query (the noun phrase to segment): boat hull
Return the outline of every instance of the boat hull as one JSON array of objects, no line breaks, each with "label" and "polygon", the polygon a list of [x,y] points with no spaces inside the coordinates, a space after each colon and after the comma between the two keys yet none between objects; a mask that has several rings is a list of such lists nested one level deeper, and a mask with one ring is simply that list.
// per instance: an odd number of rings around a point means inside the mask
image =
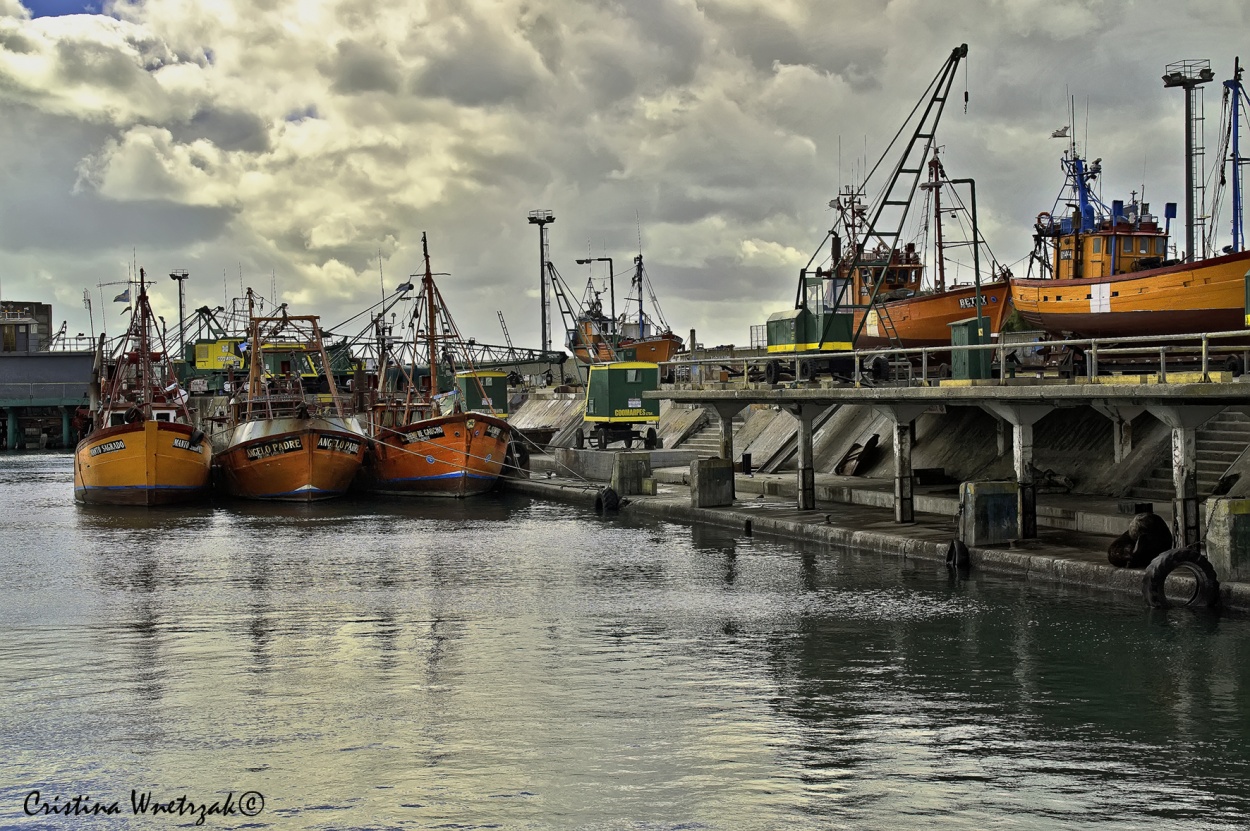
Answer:
[{"label": "boat hull", "polygon": [[466,497],[486,492],[494,488],[501,473],[511,432],[508,423],[500,418],[479,413],[458,413],[414,422],[396,429],[383,429],[374,437],[367,469],[368,488],[376,493],[411,496]]},{"label": "boat hull", "polygon": [[184,423],[149,420],[97,430],[76,446],[74,469],[75,500],[88,504],[151,506],[184,502],[206,495],[210,484],[212,450],[201,433],[193,443],[197,430]]},{"label": "boat hull", "polygon": [[229,495],[250,499],[297,502],[311,502],[337,497],[345,493],[361,468],[368,441],[353,419],[331,417],[291,418],[250,420],[235,427],[226,450],[217,455],[217,467],[221,484]]},{"label": "boat hull", "polygon": [[[959,286],[940,293],[920,295],[902,299],[886,301],[880,305],[885,306],[902,348],[937,347],[951,345],[951,323],[976,316],[976,286]],[[995,334],[1001,331],[1002,323],[1010,313],[1013,300],[1010,286],[1005,280],[981,285],[982,311],[989,322],[990,332]],[[879,312],[875,309],[855,312],[856,327],[863,320],[864,324],[856,346],[863,349],[886,348],[893,346]]]},{"label": "boat hull", "polygon": [[1185,334],[1243,329],[1246,322],[1245,276],[1250,266],[1250,252],[1242,252],[1204,261],[1094,279],[1012,279],[1013,301],[1023,320],[1050,333],[1090,338]]}]

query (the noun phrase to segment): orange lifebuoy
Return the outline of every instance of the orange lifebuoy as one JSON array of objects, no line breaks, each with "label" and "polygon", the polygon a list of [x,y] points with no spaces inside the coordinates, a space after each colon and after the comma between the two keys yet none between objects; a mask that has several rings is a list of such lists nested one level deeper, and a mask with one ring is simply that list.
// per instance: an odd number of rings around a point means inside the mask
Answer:
[{"label": "orange lifebuoy", "polygon": [[1036,218],[1036,225],[1040,227],[1044,225],[1048,227],[1051,223],[1052,218],[1050,213],[1046,211],[1041,211]]}]

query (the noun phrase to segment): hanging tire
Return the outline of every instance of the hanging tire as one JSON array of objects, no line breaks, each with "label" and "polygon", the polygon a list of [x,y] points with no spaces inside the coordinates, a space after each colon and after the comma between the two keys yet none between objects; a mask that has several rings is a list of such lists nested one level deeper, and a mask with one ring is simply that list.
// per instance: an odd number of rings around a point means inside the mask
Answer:
[{"label": "hanging tire", "polygon": [[1213,608],[1219,604],[1219,583],[1214,569],[1209,560],[1201,554],[1196,544],[1163,552],[1146,567],[1143,577],[1143,595],[1148,605],[1154,608],[1167,608],[1170,604],[1166,594],[1165,584],[1168,576],[1178,569],[1189,571],[1196,582],[1193,594],[1181,605]]},{"label": "hanging tire", "polygon": [[574,435],[573,440],[575,449],[581,450],[585,448],[586,438],[580,427]]},{"label": "hanging tire", "polygon": [[655,449],[657,445],[657,434],[654,427],[649,427],[646,433],[644,441],[644,449],[649,449],[647,450]]},{"label": "hanging tire", "polygon": [[600,426],[595,430],[595,441],[596,445],[599,450],[606,450],[609,443],[607,428]]},{"label": "hanging tire", "polygon": [[949,545],[946,555],[946,565],[948,569],[955,570],[963,570],[970,568],[970,559],[969,552],[965,544],[960,539],[953,539]]},{"label": "hanging tire", "polygon": [[610,487],[604,487],[596,496],[594,507],[596,514],[601,515],[618,512],[620,505],[620,496]]}]

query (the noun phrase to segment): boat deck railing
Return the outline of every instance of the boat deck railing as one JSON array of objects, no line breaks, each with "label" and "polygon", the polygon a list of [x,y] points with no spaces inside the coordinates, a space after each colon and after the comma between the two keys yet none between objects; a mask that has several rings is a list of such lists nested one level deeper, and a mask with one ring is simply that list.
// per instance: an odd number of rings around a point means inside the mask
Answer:
[{"label": "boat deck railing", "polygon": [[1142,382],[1163,383],[1223,382],[1241,375],[1250,364],[1250,329],[1198,334],[1089,338],[1016,340],[1009,337],[987,344],[910,348],[887,348],[832,352],[775,353],[735,358],[675,359],[665,363],[675,384],[697,386],[715,382],[725,386],[752,386],[764,380],[769,362],[780,361],[795,368],[787,380],[810,381],[816,373],[805,368],[813,362],[839,358],[849,365],[847,375],[834,379],[864,385],[928,386],[950,381],[956,355],[969,362],[990,362],[989,376],[974,379],[979,384],[1037,383],[1039,379],[1053,383],[1106,383],[1128,376]]}]

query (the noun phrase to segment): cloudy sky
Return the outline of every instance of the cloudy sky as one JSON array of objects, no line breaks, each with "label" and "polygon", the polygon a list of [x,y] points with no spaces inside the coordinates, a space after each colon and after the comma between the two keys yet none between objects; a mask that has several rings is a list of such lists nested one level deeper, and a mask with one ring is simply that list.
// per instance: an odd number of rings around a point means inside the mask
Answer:
[{"label": "cloudy sky", "polygon": [[[428,231],[434,268],[462,331],[486,342],[502,342],[496,311],[502,310],[517,344],[539,345],[538,238],[527,212],[550,209],[551,260],[578,292],[593,273],[577,257],[613,257],[620,303],[639,242],[667,320],[683,336],[694,327],[705,344],[748,343],[750,325],[792,304],[796,277],[834,220],[827,202],[876,158],[955,46],[970,46],[939,131],[948,175],[975,177],[983,232],[1000,260],[1011,265],[1028,256],[1032,218],[1051,207],[1061,181],[1054,130],[1066,123],[1069,97],[1076,101],[1076,136],[1103,160],[1106,199],[1144,188],[1154,210],[1182,198],[1183,98],[1160,83],[1165,63],[1208,57],[1219,81],[1229,76],[1235,55],[1250,60],[1250,3],[1238,0],[566,0],[184,0],[0,0],[0,289],[5,299],[49,300],[73,333],[89,329],[82,290],[95,297],[96,325],[118,330],[120,305],[100,311],[98,284],[125,280],[132,261],[159,277],[154,302],[167,319],[178,314],[171,269],[188,269],[188,307],[221,304],[242,282],[337,324],[421,268],[420,236]],[[1221,108],[1218,83],[1205,94],[1210,139]]]}]

